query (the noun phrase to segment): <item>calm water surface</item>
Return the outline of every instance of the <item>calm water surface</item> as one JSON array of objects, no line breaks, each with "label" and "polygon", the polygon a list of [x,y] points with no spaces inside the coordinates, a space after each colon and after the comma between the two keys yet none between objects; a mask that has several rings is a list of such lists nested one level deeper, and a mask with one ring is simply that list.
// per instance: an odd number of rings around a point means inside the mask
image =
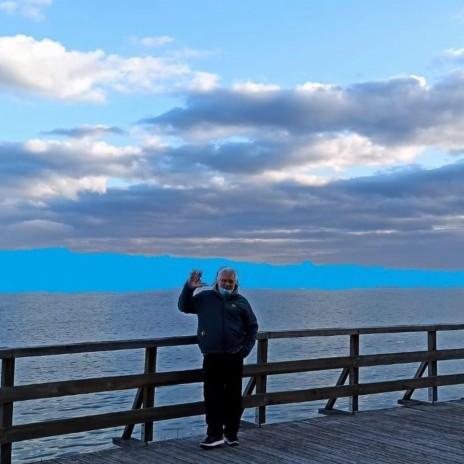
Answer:
[{"label": "calm water surface", "polygon": [[[195,334],[197,318],[177,312],[177,291],[141,293],[37,294],[0,295],[0,347],[11,347],[43,345],[95,341],[149,338]],[[439,323],[463,323],[464,289],[385,289],[340,291],[278,290],[246,290],[242,292],[250,301],[258,318],[261,331],[290,330],[306,328],[380,326]],[[143,372],[143,350],[93,353],[17,360],[16,383],[21,384]],[[123,391],[18,403],[15,407],[15,424],[131,409],[135,391]],[[122,428],[116,428],[14,444],[14,458],[19,463],[111,447],[111,438],[122,434]],[[348,340],[345,336],[306,339],[270,341],[269,356],[271,361],[312,357],[344,356],[348,354]],[[361,336],[361,354],[426,349],[426,336],[421,334]],[[268,387],[270,391],[334,385],[340,372],[329,371],[270,377]],[[200,350],[190,347],[159,349],[158,370],[168,370],[199,367],[201,362]],[[194,434],[198,435],[204,432],[203,417],[168,421],[155,425],[156,440]],[[269,407],[268,422],[304,418],[315,415],[324,402],[312,402],[303,404]],[[159,405],[202,400],[201,385],[158,388],[156,400]],[[418,365],[405,365],[362,369],[361,381],[367,382],[413,376]],[[369,396],[360,399],[360,409],[369,409],[394,406],[401,393]],[[462,347],[462,332],[449,332],[439,338],[439,348]],[[440,399],[457,398],[464,394],[461,387],[440,388]],[[440,373],[463,372],[462,362],[443,362]],[[246,411],[243,419],[254,420],[254,411]],[[426,391],[415,392],[416,399],[426,399]],[[337,407],[347,408],[347,400],[338,400]],[[254,351],[246,361],[254,362],[256,355]],[[137,427],[134,436],[139,437],[140,431]]]}]

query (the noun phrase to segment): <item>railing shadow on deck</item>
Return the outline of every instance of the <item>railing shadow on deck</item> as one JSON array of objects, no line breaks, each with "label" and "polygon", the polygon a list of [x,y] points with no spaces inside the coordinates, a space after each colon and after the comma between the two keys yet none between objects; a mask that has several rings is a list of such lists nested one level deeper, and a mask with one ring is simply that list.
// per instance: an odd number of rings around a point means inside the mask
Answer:
[{"label": "railing shadow on deck", "polygon": [[[197,369],[157,372],[157,356],[159,348],[190,345],[196,344],[196,336],[179,337],[87,343],[8,349],[0,350],[2,363],[0,397],[0,464],[10,464],[12,459],[12,444],[22,441],[120,426],[125,426],[121,441],[130,440],[135,424],[142,424],[142,441],[149,442],[153,440],[153,423],[159,421],[200,415],[204,413],[203,401],[163,406],[155,406],[156,387],[197,383],[202,381],[202,370]],[[327,400],[325,407],[318,412],[327,413],[336,412],[335,405],[338,398],[350,398],[349,414],[359,410],[359,396],[387,392],[404,391],[400,404],[411,401],[414,390],[427,388],[429,402],[437,402],[439,386],[464,384],[464,373],[438,375],[438,361],[464,359],[464,349],[437,349],[437,333],[464,329],[464,324],[443,324],[435,325],[347,328],[330,328],[290,331],[259,332],[257,346],[257,362],[244,366],[244,378],[250,378],[243,394],[243,407],[256,409],[256,424],[261,425],[266,423],[266,406],[322,400]],[[15,360],[21,358],[136,349],[145,349],[145,372],[140,374],[71,380],[22,385],[15,385]],[[14,404],[24,401],[129,389],[136,389],[137,393],[132,408],[124,411],[15,425],[13,419]],[[267,358],[270,340],[310,337],[347,336],[349,343],[349,356],[270,362]],[[360,337],[366,335],[412,333],[425,333],[427,350],[363,355],[360,352]],[[307,389],[267,392],[267,376],[325,370],[341,370],[340,375],[335,385]],[[413,377],[375,382],[363,383],[359,381],[360,368],[408,363],[419,363],[418,368]]]}]

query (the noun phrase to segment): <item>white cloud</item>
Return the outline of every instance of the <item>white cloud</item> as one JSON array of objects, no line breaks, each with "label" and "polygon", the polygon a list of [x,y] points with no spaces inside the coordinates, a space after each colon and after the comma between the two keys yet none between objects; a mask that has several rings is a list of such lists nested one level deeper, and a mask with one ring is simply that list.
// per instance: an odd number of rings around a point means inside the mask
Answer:
[{"label": "white cloud", "polygon": [[76,201],[80,193],[87,192],[102,194],[106,192],[109,184],[115,179],[123,179],[127,185],[139,182],[146,177],[146,170],[140,148],[129,146],[118,147],[92,138],[71,138],[63,141],[40,139],[33,139],[21,144],[11,144],[7,146],[0,146],[0,196],[3,202],[31,201],[36,202],[46,201],[52,198],[64,198]]},{"label": "white cloud", "polygon": [[130,41],[135,44],[139,44],[146,47],[158,47],[166,45],[173,42],[174,40],[172,37],[166,35],[162,36],[153,36],[143,37],[133,36]]},{"label": "white cloud", "polygon": [[166,54],[169,58],[182,60],[194,58],[194,59],[199,58],[203,58],[212,56],[220,52],[216,50],[205,50],[193,49],[189,47],[184,47],[182,48],[167,50]]},{"label": "white cloud", "polygon": [[62,100],[101,102],[105,101],[107,94],[111,90],[123,93],[168,91],[175,88],[191,88],[203,91],[215,87],[217,80],[217,76],[192,70],[187,64],[152,56],[127,58],[114,55],[107,55],[101,50],[86,52],[68,50],[60,43],[47,39],[39,41],[29,36],[19,35],[18,36],[0,37],[0,88],[21,92],[25,92],[48,98]]},{"label": "white cloud", "polygon": [[275,84],[271,84],[257,83],[249,81],[238,81],[233,84],[232,89],[234,92],[243,93],[249,93],[251,94],[256,93],[271,92],[280,90],[279,86]]},{"label": "white cloud", "polygon": [[306,186],[320,186],[328,184],[333,179],[326,178],[305,173],[303,168],[290,168],[283,170],[269,170],[253,178],[253,181],[262,185],[268,184],[291,183]]},{"label": "white cloud", "polygon": [[210,73],[202,72],[195,72],[192,79],[188,85],[188,89],[193,92],[209,92],[217,88],[219,80],[219,76]]},{"label": "white cloud", "polygon": [[3,10],[8,12],[12,12],[16,10],[17,6],[17,2],[12,0],[6,0],[8,1],[4,1],[0,2],[0,10]]},{"label": "white cloud", "polygon": [[[432,263],[432,250],[442,242],[447,244],[448,250],[461,244],[462,211],[456,211],[456,201],[462,198],[464,167],[463,163],[436,170],[401,170],[359,178],[333,180],[311,172],[317,166],[343,167],[358,163],[379,163],[410,159],[407,146],[394,153],[358,135],[342,134],[305,140],[285,139],[286,145],[278,137],[267,146],[253,147],[253,141],[221,146],[216,150],[210,145],[173,148],[162,144],[159,139],[148,140],[143,147],[119,147],[91,138],[71,138],[64,140],[33,139],[21,145],[0,146],[0,210],[3,222],[0,231],[0,246],[40,244],[44,246],[72,245],[81,250],[88,246],[100,250],[153,254],[163,253],[205,256],[224,254],[236,258],[281,262],[300,261],[311,257],[322,262],[330,255],[332,262],[356,262],[398,265],[405,256],[404,241],[417,249],[418,255],[411,254],[410,265],[425,266]],[[447,252],[440,266],[457,266],[458,258]],[[373,254],[369,251],[377,248],[384,251]],[[394,242],[383,243],[385,236]]]},{"label": "white cloud", "polygon": [[449,48],[444,51],[444,55],[447,57],[454,58],[460,58],[464,57],[464,48]]},{"label": "white cloud", "polygon": [[53,221],[36,219],[37,220],[28,220],[17,224],[17,228],[28,229],[32,229],[36,230],[39,229],[47,232],[68,230],[71,228],[62,223],[54,222]]},{"label": "white cloud", "polygon": [[9,13],[14,13],[16,12],[36,21],[44,20],[43,10],[45,7],[50,6],[53,2],[53,0],[5,0],[0,2],[0,10],[3,10]]},{"label": "white cloud", "polygon": [[102,194],[106,192],[107,188],[107,178],[102,176],[87,176],[79,178],[68,177],[50,174],[43,179],[37,179],[24,186],[21,193],[24,197],[36,199],[63,198],[76,201],[80,192],[92,192]]},{"label": "white cloud", "polygon": [[312,94],[316,92],[321,92],[323,91],[332,92],[337,89],[337,87],[333,85],[314,82],[306,82],[306,83],[296,86],[296,91],[298,92],[302,92]]},{"label": "white cloud", "polygon": [[369,138],[355,134],[347,134],[334,137],[321,137],[308,147],[299,148],[303,157],[306,150],[313,153],[312,158],[316,158],[316,162],[312,164],[315,167],[326,167],[334,169],[336,171],[342,171],[348,167],[357,166],[383,166],[398,163],[408,163],[413,161],[422,151],[420,147],[413,145],[386,146],[373,143]]},{"label": "white cloud", "polygon": [[40,139],[32,139],[22,144],[23,156],[30,160],[36,161],[49,172],[64,173],[68,175],[85,176],[103,175],[107,176],[136,175],[138,161],[142,153],[140,148],[130,145],[119,147],[103,141],[86,138],[80,139],[71,139],[63,141]]},{"label": "white cloud", "polygon": [[[186,67],[186,79],[173,84],[206,82],[188,94],[184,104],[127,131],[103,125],[51,130],[46,136],[21,143],[0,144],[0,212],[5,225],[22,222],[20,239],[8,227],[0,228],[0,247],[35,242],[34,230],[43,230],[41,243],[53,246],[73,243],[76,248],[128,252],[186,254],[201,256],[217,255],[286,262],[318,257],[319,261],[404,264],[406,255],[410,266],[463,266],[453,249],[462,249],[462,209],[464,162],[433,169],[405,166],[419,160],[424,151],[448,150],[449,159],[464,148],[464,74],[454,73],[431,85],[417,76],[358,83],[345,87],[308,83],[291,90],[245,81],[229,89],[215,89],[216,81]],[[89,65],[99,64],[106,79],[93,82],[89,89],[107,91],[112,86],[146,88],[156,84],[141,72],[148,63],[141,58],[125,59],[100,52]],[[122,134],[136,141],[121,147],[105,141],[109,134]],[[49,225],[46,221],[70,227],[55,235],[44,233]],[[111,73],[114,68],[122,68],[128,77],[119,81]],[[179,77],[163,69],[171,83]],[[439,256],[433,250],[443,246],[448,250]],[[58,58],[72,52],[57,48]]]}]

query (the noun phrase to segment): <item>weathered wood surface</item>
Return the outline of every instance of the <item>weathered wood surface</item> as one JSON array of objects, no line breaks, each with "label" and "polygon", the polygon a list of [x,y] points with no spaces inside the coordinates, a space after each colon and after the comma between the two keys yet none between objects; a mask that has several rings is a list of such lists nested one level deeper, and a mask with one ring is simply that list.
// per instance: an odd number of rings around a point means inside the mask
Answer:
[{"label": "weathered wood surface", "polygon": [[[196,344],[197,340],[196,336],[179,336],[153,339],[142,339],[115,341],[93,342],[76,343],[58,346],[54,345],[46,346],[10,348],[0,350],[0,359],[56,355],[88,352],[109,351],[156,347],[178,346]],[[464,330],[464,324],[437,324],[433,325],[396,326],[380,327],[342,328],[327,328],[285,331],[259,332],[257,336],[258,340],[265,339],[276,339],[302,337],[319,337],[369,334],[382,334],[444,331]]]},{"label": "weathered wood surface", "polygon": [[[0,404],[38,399],[139,388],[166,386],[199,382],[202,381],[202,369],[197,369],[155,373],[152,367],[152,373],[126,375],[97,378],[88,378],[76,380],[51,382],[2,388],[0,392]],[[263,358],[257,359],[261,364],[244,365],[244,377],[258,376],[327,370],[342,368],[353,368],[419,362],[434,362],[438,360],[455,360],[464,358],[464,349],[449,349],[430,352],[426,351],[419,351],[400,353],[390,353],[370,355],[355,355],[343,357],[320,358],[294,361],[272,362],[261,362]],[[419,371],[420,375],[416,374],[415,379],[420,378],[428,364],[422,364]],[[259,387],[258,392],[266,390]],[[436,376],[436,364],[433,372]],[[358,383],[355,381],[350,383],[352,385]]]},{"label": "weathered wood surface", "polygon": [[137,445],[40,462],[43,464],[199,464],[215,464],[219,462],[226,464],[308,464],[374,464],[434,464],[438,462],[450,464],[462,464],[464,460],[464,400],[432,404],[423,404],[383,410],[359,412],[354,415],[335,415],[313,418],[307,420],[266,425],[261,428],[246,428],[241,431],[241,446],[234,448],[224,447],[208,451],[201,450],[198,445],[200,437],[190,437],[152,443],[147,446]]}]

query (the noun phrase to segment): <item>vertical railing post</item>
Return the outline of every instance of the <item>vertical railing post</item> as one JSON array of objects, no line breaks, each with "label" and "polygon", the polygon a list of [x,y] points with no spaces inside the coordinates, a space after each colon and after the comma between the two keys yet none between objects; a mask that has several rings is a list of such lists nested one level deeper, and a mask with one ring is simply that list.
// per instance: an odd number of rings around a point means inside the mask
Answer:
[{"label": "vertical railing post", "polygon": [[[359,334],[350,334],[350,357],[359,357],[359,347],[360,346],[359,339]],[[350,386],[359,384],[359,367],[351,367],[349,373],[349,384]],[[356,394],[350,397],[350,406],[349,406],[351,413],[356,413],[359,409],[359,398]]]},{"label": "vertical railing post", "polygon": [[[146,348],[145,357],[145,373],[156,373],[157,347],[150,347]],[[154,407],[155,399],[155,387],[145,387],[143,390],[143,408],[147,408]],[[147,443],[153,441],[153,421],[142,424],[141,429],[141,440]]]},{"label": "vertical railing post", "polygon": [[[436,330],[428,331],[428,351],[432,352],[437,350],[437,334]],[[432,403],[437,402],[438,398],[438,386],[433,386],[428,388],[428,401]],[[437,365],[437,359],[428,362],[428,377],[433,377],[437,376],[438,372]]]},{"label": "vertical railing post", "polygon": [[[14,387],[15,358],[8,358],[6,359],[2,359],[1,387]],[[2,403],[0,406],[0,428],[9,427],[13,425],[13,403]],[[12,443],[2,444],[0,452],[0,464],[11,464],[12,460]]]},{"label": "vertical railing post", "polygon": [[[268,339],[267,338],[263,339],[259,339],[257,347],[257,364],[267,363],[268,359]],[[256,394],[265,394],[267,390],[267,375],[258,375],[256,378]],[[266,422],[266,406],[260,406],[256,409],[255,416],[255,422],[260,425]]]}]

